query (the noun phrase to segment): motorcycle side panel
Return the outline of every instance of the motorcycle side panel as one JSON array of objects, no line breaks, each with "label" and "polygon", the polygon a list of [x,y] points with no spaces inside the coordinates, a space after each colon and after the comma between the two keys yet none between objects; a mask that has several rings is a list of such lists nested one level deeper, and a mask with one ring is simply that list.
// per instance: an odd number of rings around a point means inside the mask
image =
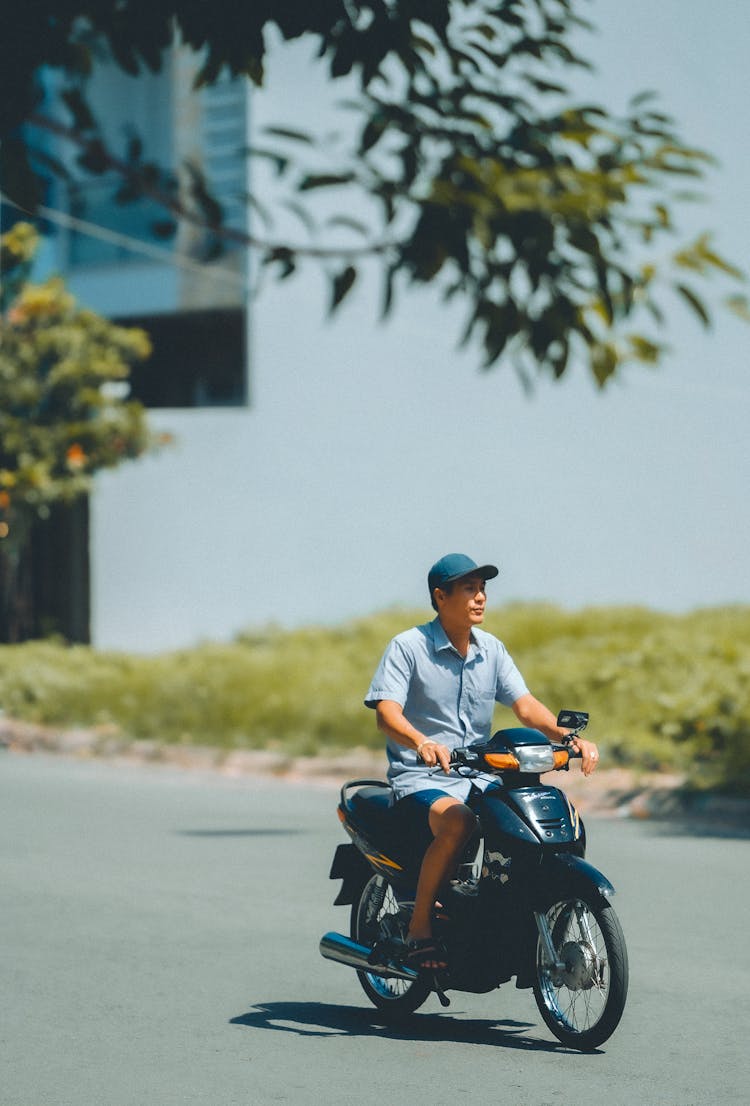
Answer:
[{"label": "motorcycle side panel", "polygon": [[339,844],[336,850],[329,875],[329,879],[342,879],[342,886],[335,900],[333,905],[350,905],[355,901],[362,887],[372,873],[369,865],[359,850],[352,844]]}]

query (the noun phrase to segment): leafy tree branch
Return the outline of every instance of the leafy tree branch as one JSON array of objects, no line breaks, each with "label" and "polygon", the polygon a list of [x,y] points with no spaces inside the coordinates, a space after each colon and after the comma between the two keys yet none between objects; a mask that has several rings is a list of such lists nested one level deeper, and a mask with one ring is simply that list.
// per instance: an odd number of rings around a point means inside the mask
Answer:
[{"label": "leafy tree branch", "polygon": [[[572,72],[589,64],[570,45],[585,23],[580,0],[322,0],[245,4],[124,0],[100,0],[95,6],[37,0],[33,33],[25,8],[3,44],[9,69],[0,68],[0,125],[6,138],[0,150],[4,188],[14,198],[31,195],[44,174],[70,171],[33,144],[22,124],[35,123],[75,149],[78,170],[86,175],[119,174],[121,203],[146,195],[164,208],[167,217],[153,231],[167,237],[180,222],[202,227],[201,257],[209,261],[233,242],[253,247],[262,265],[284,280],[310,259],[324,265],[333,311],[346,299],[368,257],[381,264],[385,315],[409,285],[429,285],[463,306],[466,317],[463,341],[480,346],[484,368],[511,361],[527,384],[544,372],[560,380],[575,359],[582,359],[602,386],[628,361],[657,364],[666,349],[663,333],[674,295],[707,327],[712,317],[703,289],[714,274],[731,284],[730,308],[747,316],[747,301],[737,288],[743,274],[718,255],[705,234],[692,243],[675,243],[675,211],[685,197],[685,185],[701,182],[711,158],[683,142],[673,121],[649,94],[638,96],[620,119],[597,104],[575,104],[566,82]],[[352,133],[350,146],[334,149],[294,124],[273,128],[248,153],[273,167],[277,188],[272,205],[257,193],[247,199],[269,232],[262,236],[230,227],[199,166],[160,166],[144,161],[136,138],[121,158],[109,148],[85,95],[85,80],[106,52],[127,73],[159,69],[175,38],[199,58],[196,86],[211,84],[227,71],[262,85],[270,30],[285,41],[312,36],[333,80],[356,77],[360,93],[346,105]],[[63,76],[57,103],[40,111],[40,74],[53,67]],[[304,241],[273,233],[275,221],[282,212],[295,212],[305,232]],[[4,102],[1,83],[14,80],[15,94]],[[346,197],[331,216],[329,196]]]}]

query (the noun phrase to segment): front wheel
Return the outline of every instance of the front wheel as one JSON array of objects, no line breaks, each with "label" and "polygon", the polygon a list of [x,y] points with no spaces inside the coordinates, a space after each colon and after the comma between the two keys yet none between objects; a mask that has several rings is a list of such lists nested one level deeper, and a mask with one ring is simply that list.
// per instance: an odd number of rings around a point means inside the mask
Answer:
[{"label": "front wheel", "polygon": [[614,909],[606,903],[581,896],[556,901],[544,912],[557,963],[551,963],[546,943],[539,937],[537,944],[534,994],[538,1008],[547,1026],[562,1043],[581,1051],[592,1051],[609,1038],[618,1024],[624,1009],[628,986],[628,961],[624,935]]},{"label": "front wheel", "polygon": [[[408,916],[401,910],[391,887],[382,875],[373,875],[363,888],[358,900],[352,905],[351,926],[351,937],[359,943],[371,948],[377,941],[389,938],[405,938],[408,928]],[[370,1001],[379,1009],[395,1017],[404,1016],[413,1012],[423,1004],[430,993],[430,988],[420,980],[410,981],[397,978],[385,978],[368,972],[358,971],[359,980]]]}]

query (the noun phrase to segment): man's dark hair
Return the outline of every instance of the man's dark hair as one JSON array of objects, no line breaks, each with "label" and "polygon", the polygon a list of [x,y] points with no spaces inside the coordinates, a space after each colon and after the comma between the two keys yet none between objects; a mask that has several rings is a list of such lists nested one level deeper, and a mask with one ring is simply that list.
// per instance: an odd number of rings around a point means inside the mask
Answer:
[{"label": "man's dark hair", "polygon": [[[454,586],[458,581],[450,581],[438,586],[445,594],[449,595],[452,593]],[[431,597],[431,604],[434,610],[438,613],[438,607],[435,601],[434,594],[434,588]]]}]

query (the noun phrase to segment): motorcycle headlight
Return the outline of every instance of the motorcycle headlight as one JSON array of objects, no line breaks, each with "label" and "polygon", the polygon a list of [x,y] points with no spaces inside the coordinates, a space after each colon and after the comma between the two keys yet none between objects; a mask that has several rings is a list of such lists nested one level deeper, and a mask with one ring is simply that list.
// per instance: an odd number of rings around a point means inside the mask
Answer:
[{"label": "motorcycle headlight", "polygon": [[554,769],[555,765],[554,751],[551,745],[517,746],[514,751],[517,759],[520,771],[526,773],[543,773]]}]

